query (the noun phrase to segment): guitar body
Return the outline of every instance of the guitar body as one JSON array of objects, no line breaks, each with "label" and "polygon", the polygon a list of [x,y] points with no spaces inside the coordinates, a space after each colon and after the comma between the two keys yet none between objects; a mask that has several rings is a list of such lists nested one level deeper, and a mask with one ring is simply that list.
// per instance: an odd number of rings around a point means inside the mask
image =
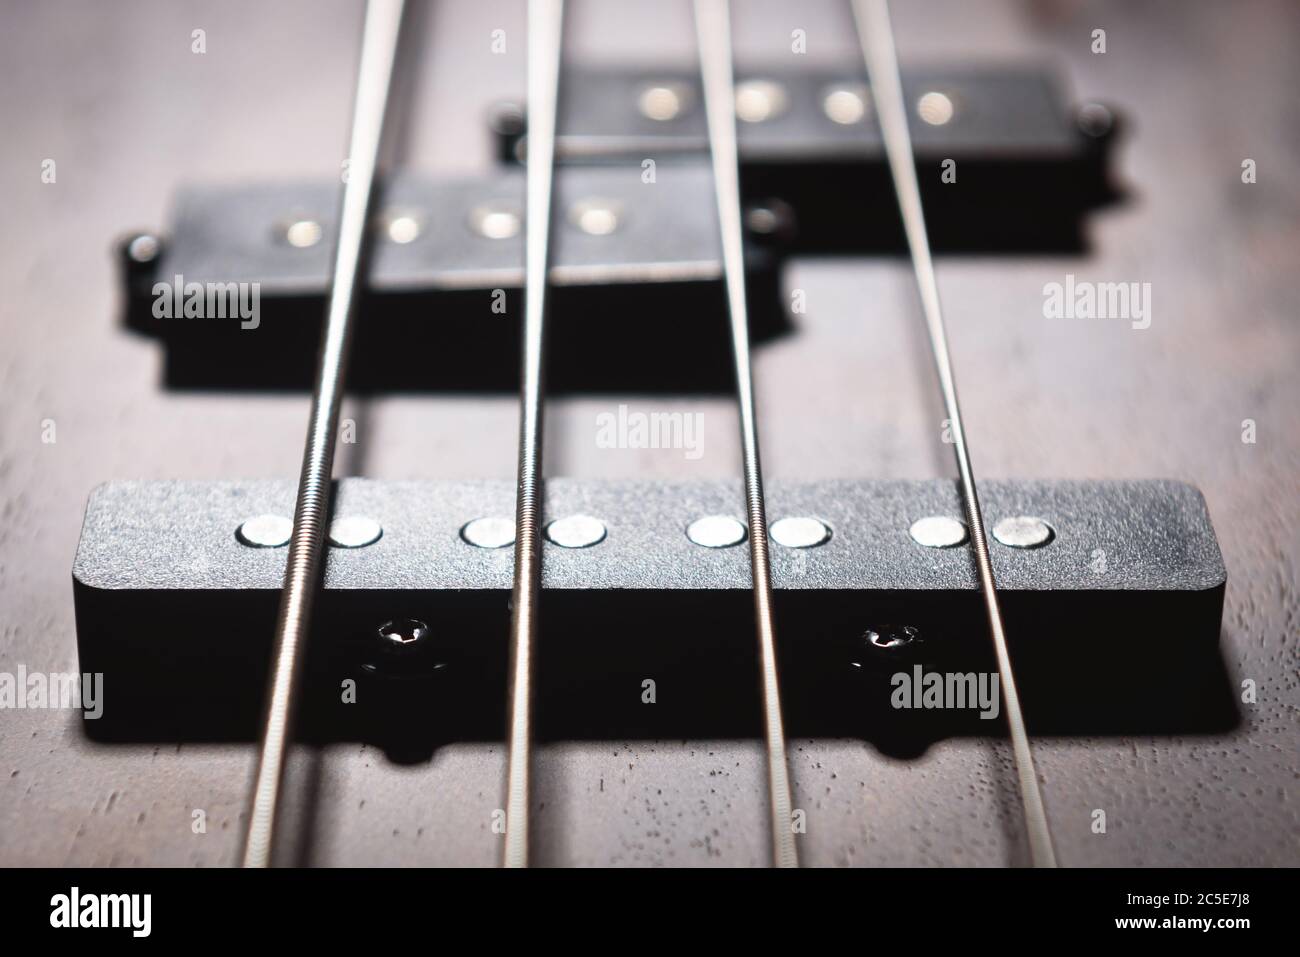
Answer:
[{"label": "guitar body", "polygon": [[[937,256],[937,270],[975,467],[982,480],[1177,479],[1201,489],[1227,572],[1214,700],[1231,702],[1226,719],[1159,728],[1106,721],[1110,700],[1083,696],[1075,732],[1034,735],[1033,749],[1060,862],[1072,866],[1295,865],[1300,828],[1296,787],[1299,456],[1300,187],[1294,175],[1297,7],[1281,2],[1104,4],[928,1],[893,4],[900,60],[908,64],[1031,60],[1060,73],[1072,98],[1107,102],[1122,120],[1110,167],[1118,199],[1088,214],[1084,249]],[[71,571],[90,490],[114,479],[292,479],[299,471],[308,398],[301,389],[179,388],[165,382],[159,344],[124,328],[125,295],[114,244],[133,229],[161,229],[181,185],[339,180],[362,14],[354,2],[97,3],[6,3],[0,116],[5,120],[2,331],[5,396],[0,429],[0,673],[79,671]],[[950,478],[954,466],[910,267],[905,256],[799,254],[782,263],[779,296],[801,301],[785,330],[755,345],[754,370],[764,473],[771,480]],[[0,712],[0,864],[229,866],[239,861],[254,751],[249,740],[180,740],[160,713],[154,740],[102,741],[73,709],[12,707]],[[764,866],[770,859],[758,687],[752,710],[718,736],[543,735],[534,748],[532,861],[542,865]],[[976,729],[900,750],[869,729],[788,739],[802,863],[813,866],[1006,865],[1029,860],[1009,742]],[[494,865],[500,861],[504,742],[450,733],[426,753],[412,755],[353,740],[302,745],[289,767],[283,861],[314,865]],[[501,165],[487,119],[493,104],[524,97],[525,10],[520,2],[454,0],[413,11],[405,40],[417,53],[396,86],[394,161],[428,177],[483,176]],[[735,399],[724,390],[627,394],[570,390],[547,400],[544,474],[579,480],[737,481],[741,463]],[[468,369],[489,359],[425,336],[430,388],[349,396],[342,410],[356,437],[339,445],[337,474],[382,479],[513,480],[519,412],[512,390],[438,389],[439,368]],[[565,63],[697,68],[689,4],[574,2],[568,11]],[[827,2],[734,4],[736,64],[863,69],[847,8]],[[600,382],[645,351],[712,354],[725,316],[700,314],[690,322],[624,324],[615,306],[591,331],[582,361],[600,366]],[[1095,666],[1119,677],[1153,640],[1179,654],[1160,622],[1121,617],[1059,651],[1059,670]],[[599,424],[625,404],[629,413],[682,412],[700,425],[691,448],[607,447]],[[1146,316],[1049,315],[1053,284],[1126,283],[1145,291]],[[898,217],[892,193],[842,196],[847,222]],[[1016,645],[1042,649],[1068,629],[1049,610]],[[535,709],[574,709],[559,679],[542,683]],[[447,323],[500,322],[484,305],[443,319]],[[1098,540],[1085,550],[1100,568],[1124,543]],[[675,709],[673,682],[657,681],[652,708]],[[1154,695],[1172,692],[1146,667],[1132,672]],[[708,709],[708,675],[694,675],[695,708]],[[542,663],[565,635],[546,632],[536,651]],[[806,30],[807,54],[791,54],[793,30]],[[633,679],[624,693],[639,708],[645,687]],[[1092,52],[1096,28],[1106,30],[1106,52]],[[505,30],[505,53],[493,53],[493,30]],[[169,612],[184,635],[187,608]],[[569,723],[599,728],[599,713]],[[625,639],[615,615],[607,640]]]}]

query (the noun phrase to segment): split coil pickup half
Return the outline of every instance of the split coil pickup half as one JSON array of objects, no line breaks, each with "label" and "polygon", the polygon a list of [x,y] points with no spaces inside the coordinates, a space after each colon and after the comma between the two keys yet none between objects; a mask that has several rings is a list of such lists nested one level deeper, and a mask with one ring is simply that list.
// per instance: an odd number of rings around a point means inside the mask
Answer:
[{"label": "split coil pickup half", "polygon": [[[992,554],[1026,712],[1035,734],[1186,733],[1230,728],[1236,719],[1218,647],[1226,574],[1202,496],[1191,486],[1171,481],[989,481],[981,486]],[[579,739],[741,736],[761,734],[747,547],[731,533],[741,525],[737,482],[595,482],[553,478],[545,488],[547,531],[537,712],[542,737]],[[383,481],[339,479],[334,498],[335,536],[315,617],[303,701],[304,734],[317,740],[368,739],[393,747],[501,738],[511,582],[512,482]],[[944,527],[962,516],[959,493],[951,480],[769,482],[768,505],[787,718],[793,735],[861,736],[902,752],[948,734],[987,734],[1002,727],[971,712],[898,710],[890,703],[896,674],[992,672],[993,666],[968,542],[944,547]],[[73,573],[82,671],[104,673],[104,716],[85,725],[96,738],[135,740],[247,739],[256,732],[286,549],[245,545],[240,528],[257,516],[291,516],[294,488],[290,482],[122,481],[101,485],[91,496]]]}]

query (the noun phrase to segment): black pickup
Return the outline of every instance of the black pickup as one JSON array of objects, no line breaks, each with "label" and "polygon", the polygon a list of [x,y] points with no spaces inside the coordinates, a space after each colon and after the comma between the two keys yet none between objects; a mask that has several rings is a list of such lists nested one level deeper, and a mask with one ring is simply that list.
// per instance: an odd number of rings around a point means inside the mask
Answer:
[{"label": "black pickup", "polygon": [[[1202,496],[1188,485],[1164,481],[988,481],[980,487],[989,527],[1019,515],[1041,519],[1054,535],[1039,548],[990,543],[1016,669],[1031,731],[1070,734],[1191,732],[1231,726],[1235,716],[1217,647],[1226,574]],[[546,485],[547,521],[581,513],[603,522],[605,536],[589,548],[546,544],[536,718],[542,736],[666,738],[760,734],[761,730],[748,547],[704,547],[688,538],[687,527],[702,516],[741,516],[743,499],[737,483],[588,482],[557,479]],[[81,671],[104,674],[104,716],[85,725],[97,737],[151,740],[249,738],[256,733],[287,549],[244,545],[236,530],[255,515],[292,515],[291,482],[110,482],[92,494],[73,571]],[[513,483],[343,479],[337,484],[333,515],[377,522],[381,537],[362,548],[330,547],[323,590],[317,605],[303,699],[305,734],[320,739],[488,740],[502,733],[513,548],[475,547],[461,533],[470,520],[513,514]],[[910,533],[918,518],[962,515],[955,483],[937,480],[768,483],[768,518],[815,517],[829,532],[815,547],[771,546],[787,725],[792,735],[860,735],[897,748],[948,733],[986,733],[1002,725],[965,713],[896,710],[890,705],[892,675],[915,668],[959,673],[995,671],[969,546],[926,547]],[[410,620],[427,624],[427,636],[396,655],[380,626]],[[346,681],[356,681],[356,703],[343,701]],[[646,680],[654,681],[655,704],[642,702]]]},{"label": "black pickup", "polygon": [[[707,162],[696,160],[663,169],[653,187],[619,168],[557,170],[548,330],[548,391],[725,392],[732,386],[719,236],[712,178]],[[164,382],[174,388],[305,390],[311,387],[329,283],[341,185],[327,183],[188,188],[176,196],[171,224],[161,236],[132,236],[123,246],[128,285],[127,324],[165,345]],[[383,185],[376,200],[375,234],[349,376],[354,391],[512,391],[518,388],[524,252],[524,176],[522,170],[501,170],[486,178],[446,181],[399,175]],[[754,246],[746,259],[752,337],[760,342],[783,332],[787,323],[774,248]],[[609,328],[652,328],[635,350],[613,350]],[[232,297],[256,290],[256,316],[239,315]],[[204,301],[196,305],[185,314],[190,292]]]},{"label": "black pickup", "polygon": [[[1052,69],[1024,64],[903,70],[904,98],[915,108],[909,122],[932,247],[936,253],[1011,253],[1078,252],[1084,248],[1084,215],[1119,198],[1109,172],[1110,154],[1122,126],[1118,112],[1100,103],[1069,103]],[[737,70],[737,133],[742,193],[752,222],[779,236],[786,251],[827,253],[907,251],[881,137],[863,70],[782,68]],[[556,153],[561,163],[639,167],[650,159],[662,165],[708,152],[698,75],[690,71],[575,68],[563,73]],[[526,120],[519,106],[501,103],[491,121],[502,161],[526,155]]]}]

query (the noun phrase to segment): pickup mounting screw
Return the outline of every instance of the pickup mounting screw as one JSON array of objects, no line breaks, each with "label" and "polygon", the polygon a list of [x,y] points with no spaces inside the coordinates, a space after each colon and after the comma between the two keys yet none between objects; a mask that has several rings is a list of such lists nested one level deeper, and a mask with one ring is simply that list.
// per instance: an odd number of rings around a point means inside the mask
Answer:
[{"label": "pickup mounting screw", "polygon": [[422,621],[414,619],[396,619],[384,623],[378,630],[379,636],[388,648],[408,649],[416,645],[428,637],[429,631],[428,625]]},{"label": "pickup mounting screw", "polygon": [[385,622],[376,630],[371,648],[360,664],[363,671],[390,679],[423,679],[440,672],[448,666],[447,649],[434,644],[431,639],[431,630],[425,622],[417,619],[400,618]]},{"label": "pickup mounting screw", "polygon": [[860,633],[851,644],[848,664],[859,671],[870,671],[886,661],[896,666],[900,660],[908,657],[914,646],[918,645],[923,641],[919,630],[916,626],[885,624],[875,628],[869,628]]},{"label": "pickup mounting screw", "polygon": [[157,236],[147,233],[141,233],[128,238],[126,245],[126,254],[130,261],[137,264],[146,264],[154,261],[158,256],[161,250],[161,242]]},{"label": "pickup mounting screw", "polygon": [[508,101],[502,101],[494,106],[490,114],[489,122],[493,131],[499,135],[506,136],[517,136],[523,133],[525,128],[525,115],[523,107],[519,103]]},{"label": "pickup mounting screw", "polygon": [[877,630],[867,630],[863,635],[864,641],[872,647],[881,651],[890,652],[896,652],[904,649],[920,640],[919,630],[914,626],[907,625],[901,626],[886,625]]},{"label": "pickup mounting screw", "polygon": [[1094,138],[1100,138],[1110,133],[1114,125],[1114,116],[1107,107],[1099,103],[1092,102],[1081,105],[1076,114],[1076,122],[1081,132],[1087,136]]}]

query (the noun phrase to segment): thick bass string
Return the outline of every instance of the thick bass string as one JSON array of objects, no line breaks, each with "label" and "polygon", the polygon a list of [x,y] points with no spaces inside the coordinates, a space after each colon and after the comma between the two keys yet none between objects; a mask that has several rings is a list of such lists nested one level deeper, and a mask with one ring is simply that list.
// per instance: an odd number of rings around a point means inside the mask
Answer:
[{"label": "thick bass string", "polygon": [[525,309],[520,404],[514,579],[512,588],[505,844],[503,862],[506,867],[527,867],[529,827],[529,780],[534,643],[538,633],[538,606],[541,588],[542,522],[542,417],[547,275],[558,86],[562,44],[563,0],[531,0],[528,15],[528,80],[529,123],[525,265]]},{"label": "thick bass string", "polygon": [[253,797],[244,855],[244,866],[263,867],[270,865],[275,826],[313,602],[321,582],[324,533],[330,510],[329,499],[338,422],[352,338],[353,318],[372,193],[403,12],[404,0],[372,0],[367,4],[349,150],[349,176],[343,190],[342,210],[326,321],[319,358],[280,609],[277,622],[269,691],[253,788]]},{"label": "thick bass string", "polygon": [[888,9],[886,0],[854,0],[853,8],[911,256],[945,408],[950,421],[962,497],[988,621],[993,641],[1018,774],[1023,808],[1034,866],[1055,867],[1055,856],[1029,744],[1007,644],[983,520],[958,399],[919,188]]},{"label": "thick bass string", "polygon": [[709,139],[720,224],[742,443],[743,475],[760,664],[771,812],[773,859],[776,866],[797,867],[798,863],[792,819],[792,803],[777,669],[773,607],[773,594],[750,353],[750,333],[744,274],[743,243],[729,8],[728,0],[696,0],[695,11]]}]

